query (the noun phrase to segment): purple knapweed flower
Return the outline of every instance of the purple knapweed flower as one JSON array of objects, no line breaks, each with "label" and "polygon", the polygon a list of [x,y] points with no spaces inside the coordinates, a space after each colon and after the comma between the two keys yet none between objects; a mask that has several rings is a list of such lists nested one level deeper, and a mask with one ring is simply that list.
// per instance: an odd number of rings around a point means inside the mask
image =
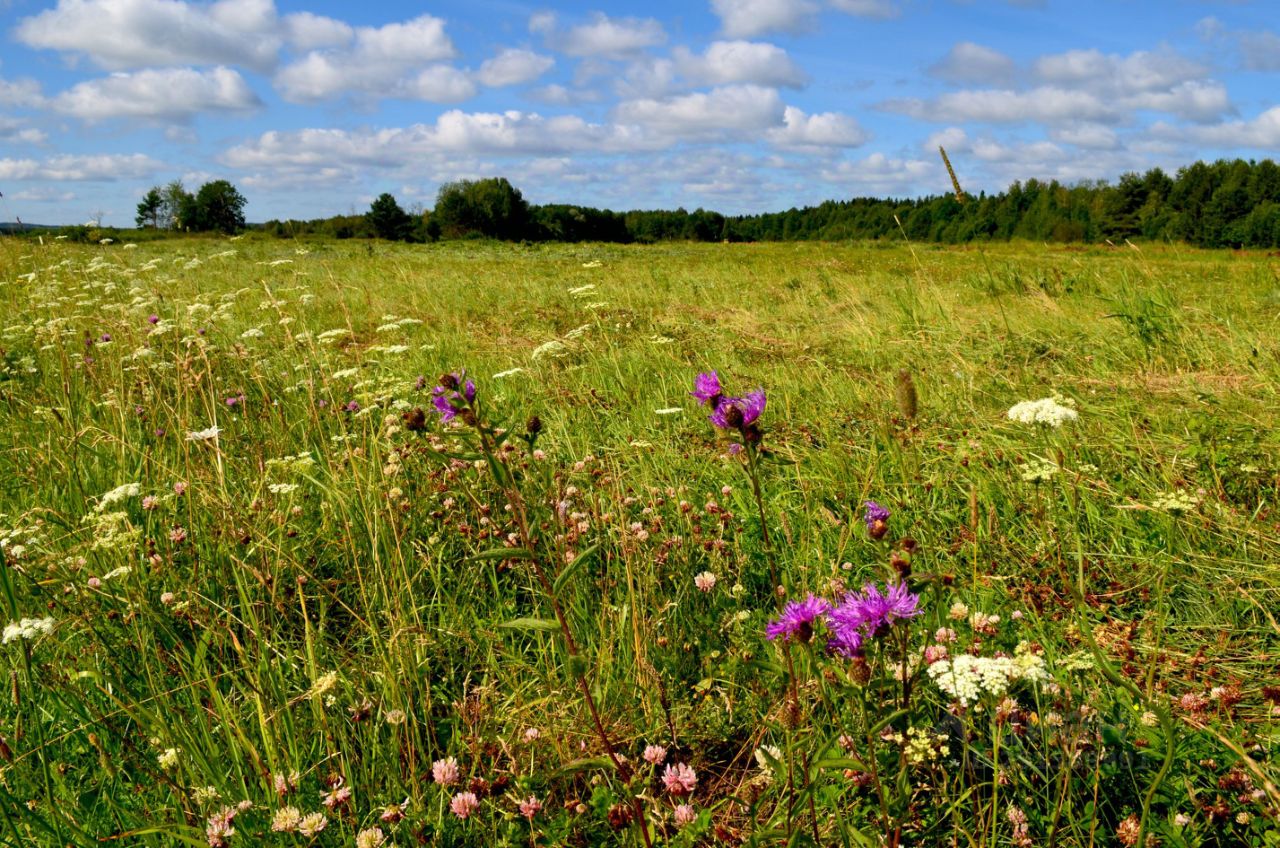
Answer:
[{"label": "purple knapweed flower", "polygon": [[465,378],[465,369],[442,375],[437,386],[433,388],[432,406],[440,414],[442,423],[447,423],[461,413],[466,406],[474,403],[476,396],[476,387],[474,381]]},{"label": "purple knapweed flower", "polygon": [[442,423],[447,423],[455,418],[461,409],[453,404],[450,399],[450,395],[456,396],[456,393],[451,393],[438,386],[433,391],[432,406],[440,415]]},{"label": "purple knapweed flower", "polygon": [[713,409],[718,405],[718,400],[723,394],[717,372],[711,371],[698,374],[694,382],[694,391],[690,393],[702,405],[710,403]]},{"label": "purple knapweed flower", "polygon": [[766,395],[762,388],[742,397],[722,397],[709,419],[713,425],[721,429],[736,429],[744,431],[756,422],[766,407]]},{"label": "purple knapweed flower", "polygon": [[864,519],[869,535],[874,539],[878,540],[884,537],[888,529],[888,520],[891,514],[889,510],[876,502],[868,500],[864,504],[865,513]]},{"label": "purple knapweed flower", "polygon": [[864,518],[869,531],[875,522],[887,522],[891,514],[889,510],[876,502],[868,500],[864,504],[865,514]]},{"label": "purple knapweed flower", "polygon": [[160,322],[160,317],[154,313],[149,315],[147,319],[148,323],[154,325]]},{"label": "purple knapweed flower", "polygon": [[858,656],[862,653],[863,635],[861,629],[851,629],[837,624],[834,616],[827,619],[832,635],[827,644],[827,650],[847,658],[853,658]]},{"label": "purple knapweed flower", "polygon": [[831,609],[830,602],[811,593],[804,600],[788,602],[779,617],[769,622],[766,627],[766,637],[771,640],[781,637],[784,641],[790,640],[793,636],[803,643],[808,643],[812,637],[814,622],[820,617],[828,613]]},{"label": "purple knapweed flower", "polygon": [[869,630],[873,633],[883,627],[889,626],[900,619],[913,617],[919,613],[918,606],[919,596],[910,592],[904,583],[887,584],[883,595],[873,583],[863,587],[861,605]]},{"label": "purple knapweed flower", "polygon": [[361,407],[359,403],[355,400],[350,400],[345,406],[346,411],[352,413],[360,411]]},{"label": "purple knapweed flower", "polygon": [[830,649],[848,656],[857,651],[866,639],[878,635],[898,620],[913,617],[918,614],[919,596],[909,591],[904,583],[887,584],[884,593],[873,583],[867,583],[860,592],[848,594],[828,615],[828,623],[834,637],[829,645]]}]

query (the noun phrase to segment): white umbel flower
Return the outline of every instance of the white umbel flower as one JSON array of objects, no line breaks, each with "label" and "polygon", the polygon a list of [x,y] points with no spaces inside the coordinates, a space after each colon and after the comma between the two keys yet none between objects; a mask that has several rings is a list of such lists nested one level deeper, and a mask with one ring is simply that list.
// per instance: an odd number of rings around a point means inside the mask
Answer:
[{"label": "white umbel flower", "polygon": [[54,619],[50,617],[39,619],[24,618],[17,622],[11,622],[4,627],[3,634],[3,643],[6,644],[23,639],[30,641],[47,634],[51,633],[54,625]]},{"label": "white umbel flower", "polygon": [[1043,424],[1056,429],[1066,422],[1077,420],[1078,416],[1072,401],[1056,396],[1032,401],[1023,401],[1016,404],[1008,410],[1007,416],[1010,420],[1027,424]]}]

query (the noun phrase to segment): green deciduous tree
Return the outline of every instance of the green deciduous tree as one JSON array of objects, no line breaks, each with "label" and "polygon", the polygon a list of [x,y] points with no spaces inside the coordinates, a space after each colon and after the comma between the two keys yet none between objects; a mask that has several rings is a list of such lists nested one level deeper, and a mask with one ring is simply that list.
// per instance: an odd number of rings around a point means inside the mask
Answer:
[{"label": "green deciduous tree", "polygon": [[465,180],[448,183],[440,188],[431,218],[440,228],[442,235],[453,238],[479,236],[505,240],[518,240],[533,237],[530,207],[520,192],[506,178],[490,178],[475,181]]},{"label": "green deciduous tree", "polygon": [[231,234],[243,229],[245,225],[243,210],[247,201],[231,183],[225,180],[218,180],[203,184],[194,197],[188,196],[179,214],[182,227],[193,231],[216,231]]}]

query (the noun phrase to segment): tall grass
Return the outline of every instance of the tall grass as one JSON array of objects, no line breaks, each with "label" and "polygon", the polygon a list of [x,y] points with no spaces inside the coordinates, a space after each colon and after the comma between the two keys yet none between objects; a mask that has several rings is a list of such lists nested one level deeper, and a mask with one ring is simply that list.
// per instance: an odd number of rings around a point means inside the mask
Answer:
[{"label": "tall grass", "polygon": [[[943,248],[823,245],[497,246],[286,245],[250,239],[90,247],[0,239],[0,536],[9,695],[0,702],[0,845],[459,845],[732,844],[917,845],[1264,845],[1275,830],[1280,566],[1279,285],[1266,256],[1160,249]],[[763,630],[787,601],[897,582],[906,572],[922,613],[875,635],[853,660],[828,653],[821,623],[811,641],[768,641]],[[713,369],[736,388],[768,390],[760,466],[748,468],[689,395],[694,374]],[[478,444],[431,412],[437,376],[464,367],[475,382],[494,444]],[[938,684],[947,663],[964,654],[1044,667],[966,701]],[[1057,430],[1008,420],[1013,403],[1057,394],[1080,414]],[[871,538],[862,518],[866,499],[892,510],[884,538]],[[661,778],[684,764],[698,776],[692,792]],[[516,439],[534,414],[542,424],[536,443]]]}]

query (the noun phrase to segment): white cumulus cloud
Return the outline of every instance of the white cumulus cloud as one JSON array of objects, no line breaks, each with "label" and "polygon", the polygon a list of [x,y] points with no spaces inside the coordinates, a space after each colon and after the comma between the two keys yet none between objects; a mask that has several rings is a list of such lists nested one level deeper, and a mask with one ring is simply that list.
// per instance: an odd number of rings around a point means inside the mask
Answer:
[{"label": "white cumulus cloud", "polygon": [[0,79],[0,106],[20,108],[39,107],[43,105],[45,101],[39,82],[33,79],[24,78],[15,80]]},{"label": "white cumulus cloud", "polygon": [[850,148],[859,146],[867,142],[870,136],[855,119],[849,116],[832,112],[808,114],[796,107],[786,106],[783,117],[784,126],[767,130],[766,138],[776,146],[787,148]]},{"label": "white cumulus cloud", "polygon": [[81,181],[111,181],[148,177],[163,167],[161,162],[142,154],[121,154],[81,155],[61,154],[43,160],[0,158],[0,179],[15,180]]},{"label": "white cumulus cloud", "polygon": [[300,12],[285,16],[283,20],[285,37],[291,47],[300,50],[311,50],[325,48],[346,46],[355,38],[355,31],[353,27],[342,21],[308,12]]},{"label": "white cumulus cloud", "polygon": [[208,5],[169,0],[60,0],[55,7],[22,20],[14,31],[18,40],[28,46],[88,57],[95,63],[111,71],[161,65],[237,65],[265,71],[275,64],[281,43],[273,0],[220,0]]},{"label": "white cumulus cloud", "polygon": [[356,27],[352,42],[344,47],[311,51],[300,59],[280,69],[275,78],[276,87],[286,99],[295,102],[312,102],[352,93],[360,93],[378,97],[407,97],[444,102],[456,102],[474,94],[474,86],[462,82],[459,72],[439,62],[456,56],[455,48],[445,31],[445,21],[430,15],[423,15],[412,20],[375,27]]},{"label": "white cumulus cloud", "polygon": [[931,75],[947,81],[964,84],[1006,85],[1015,78],[1015,65],[1012,59],[999,51],[968,41],[955,44],[944,58],[929,69]]},{"label": "white cumulus cloud", "polygon": [[548,13],[536,14],[530,21],[530,30],[542,34],[550,47],[573,57],[600,57],[618,59],[632,57],[646,49],[662,45],[666,40],[666,32],[656,19],[631,17],[612,18],[597,11],[586,22],[572,26],[567,29],[558,29],[555,15]]},{"label": "white cumulus cloud", "polygon": [[673,50],[674,68],[693,85],[722,85],[738,83],[798,88],[807,83],[807,76],[791,59],[783,49],[773,44],[740,40],[712,42],[702,53],[697,54],[683,47]]},{"label": "white cumulus cloud", "polygon": [[783,123],[784,105],[775,89],[752,85],[722,86],[708,91],[667,98],[644,98],[620,102],[614,110],[614,120],[620,124],[637,126],[664,138],[675,139],[704,139],[734,137],[741,138],[743,133],[758,133]]},{"label": "white cumulus cloud", "polygon": [[492,87],[498,87],[523,84],[533,81],[552,68],[555,63],[554,58],[525,49],[508,48],[482,63],[475,77],[481,84]]},{"label": "white cumulus cloud", "polygon": [[128,73],[122,72],[103,78],[83,82],[53,98],[52,105],[57,111],[89,121],[123,117],[180,120],[202,112],[216,111],[231,112],[252,110],[262,104],[238,72],[224,67],[217,67],[206,71],[184,68],[147,70]]},{"label": "white cumulus cloud", "polygon": [[724,34],[731,38],[748,38],[771,32],[785,32],[794,33],[806,31],[813,27],[820,6],[811,0],[711,0],[712,10],[720,18]]}]

